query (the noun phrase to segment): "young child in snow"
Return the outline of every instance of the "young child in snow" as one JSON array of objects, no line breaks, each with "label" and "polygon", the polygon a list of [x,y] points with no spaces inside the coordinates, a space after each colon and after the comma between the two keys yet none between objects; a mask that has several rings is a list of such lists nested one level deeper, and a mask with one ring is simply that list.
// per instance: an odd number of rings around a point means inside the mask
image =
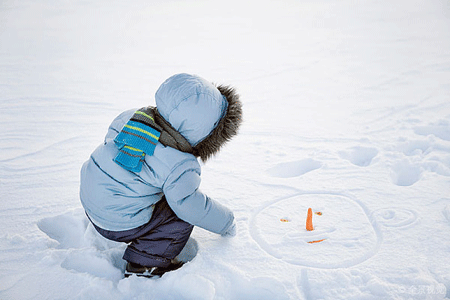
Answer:
[{"label": "young child in snow", "polygon": [[238,95],[233,88],[226,86],[216,86],[198,76],[186,74],[178,74],[169,78],[160,86],[155,95],[156,107],[145,107],[138,110],[125,111],[112,122],[104,141],[84,164],[81,171],[80,199],[88,217],[96,229],[102,236],[115,241],[129,243],[123,257],[127,262],[126,275],[136,274],[150,276],[161,275],[165,272],[177,269],[182,264],[175,259],[187,242],[194,225],[224,236],[233,236],[237,233],[232,211],[205,195],[199,190],[201,169],[197,157],[205,161],[220,150],[223,145],[237,134],[242,118],[241,102]]}]

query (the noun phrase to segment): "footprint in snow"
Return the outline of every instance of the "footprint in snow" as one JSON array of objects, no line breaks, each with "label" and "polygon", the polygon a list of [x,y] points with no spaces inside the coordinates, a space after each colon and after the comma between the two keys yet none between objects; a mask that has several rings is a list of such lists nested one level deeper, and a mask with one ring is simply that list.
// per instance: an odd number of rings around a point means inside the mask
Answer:
[{"label": "footprint in snow", "polygon": [[38,228],[49,238],[49,248],[55,248],[60,249],[61,256],[58,257],[61,267],[72,272],[87,273],[97,277],[117,281],[121,279],[125,264],[122,258],[124,245],[106,239],[100,236],[89,222],[84,214],[83,210],[74,210],[69,212],[59,215],[42,219],[37,223]]},{"label": "footprint in snow", "polygon": [[[49,237],[49,248],[56,248],[61,250],[60,264],[63,269],[80,273],[86,273],[96,277],[117,281],[122,279],[126,263],[122,258],[126,244],[108,240],[99,235],[87,219],[82,209],[68,212],[64,214],[42,219],[37,224],[38,228]],[[181,261],[188,262],[195,258],[199,247],[196,239],[190,238],[182,251],[177,257]]]},{"label": "footprint in snow", "polygon": [[344,151],[340,151],[339,154],[340,157],[349,161],[353,164],[357,166],[364,167],[369,166],[372,162],[373,159],[377,156],[378,152],[378,150],[374,148],[373,148],[357,146],[348,149]]},{"label": "footprint in snow", "polygon": [[55,247],[64,249],[75,248],[81,248],[84,244],[84,235],[89,221],[77,211],[73,211],[60,215],[43,219],[37,222],[38,228],[54,241],[58,243]]},{"label": "footprint in snow", "polygon": [[447,120],[440,120],[439,122],[425,126],[418,126],[413,129],[416,134],[424,136],[433,135],[443,140],[450,141],[450,122]]},{"label": "footprint in snow", "polygon": [[267,170],[268,174],[274,177],[284,178],[288,178],[300,176],[304,174],[322,167],[322,163],[318,161],[311,159],[304,159],[304,160],[280,163],[273,167]]},{"label": "footprint in snow", "polygon": [[391,168],[391,179],[394,184],[400,186],[410,186],[414,184],[421,179],[422,174],[423,170],[419,165],[413,164],[406,160],[402,160],[395,163]]},{"label": "footprint in snow", "polygon": [[404,154],[407,156],[421,155],[425,155],[429,153],[433,150],[434,144],[432,141],[428,140],[405,140],[398,145],[398,150],[399,150]]}]

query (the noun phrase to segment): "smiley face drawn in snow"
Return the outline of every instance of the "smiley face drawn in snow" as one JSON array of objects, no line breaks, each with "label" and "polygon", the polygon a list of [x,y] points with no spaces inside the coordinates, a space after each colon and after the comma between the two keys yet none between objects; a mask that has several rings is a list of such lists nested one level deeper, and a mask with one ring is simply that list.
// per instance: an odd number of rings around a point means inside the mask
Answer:
[{"label": "smiley face drawn in snow", "polygon": [[[300,194],[275,201],[263,207],[254,214],[251,223],[251,235],[264,251],[277,258],[293,264],[326,269],[332,268],[349,267],[365,261],[377,252],[381,241],[380,233],[373,225],[362,206],[356,201],[346,196],[333,194]],[[307,231],[305,227],[307,212],[310,206],[315,213],[313,217],[314,231]]]}]

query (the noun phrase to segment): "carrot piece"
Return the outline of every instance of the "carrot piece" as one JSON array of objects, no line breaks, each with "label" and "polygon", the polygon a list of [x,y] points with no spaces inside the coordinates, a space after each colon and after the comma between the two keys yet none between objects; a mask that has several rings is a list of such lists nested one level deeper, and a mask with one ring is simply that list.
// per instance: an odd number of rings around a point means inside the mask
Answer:
[{"label": "carrot piece", "polygon": [[310,208],[309,207],[308,211],[306,223],[306,230],[309,231],[313,231],[314,229],[312,219],[312,209]]},{"label": "carrot piece", "polygon": [[323,241],[326,239],[320,239],[322,240],[311,241],[307,242],[311,244],[314,243],[318,243]]}]

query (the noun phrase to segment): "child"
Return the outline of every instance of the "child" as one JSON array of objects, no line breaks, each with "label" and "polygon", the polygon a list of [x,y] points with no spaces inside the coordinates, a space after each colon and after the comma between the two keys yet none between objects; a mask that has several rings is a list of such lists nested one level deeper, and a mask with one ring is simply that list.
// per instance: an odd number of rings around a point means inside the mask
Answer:
[{"label": "child", "polygon": [[155,94],[156,107],[145,107],[138,110],[125,111],[111,123],[104,142],[92,154],[88,161],[82,166],[81,175],[80,198],[87,215],[95,228],[102,236],[115,241],[129,243],[123,257],[127,262],[125,276],[133,274],[151,277],[179,268],[183,264],[174,259],[182,250],[188,240],[194,225],[224,236],[233,236],[237,233],[233,214],[229,209],[205,195],[199,190],[201,169],[197,157],[204,162],[219,151],[224,144],[237,134],[242,118],[241,102],[238,95],[233,88],[225,86],[215,86],[198,76],[186,74],[177,74],[166,80]]}]

